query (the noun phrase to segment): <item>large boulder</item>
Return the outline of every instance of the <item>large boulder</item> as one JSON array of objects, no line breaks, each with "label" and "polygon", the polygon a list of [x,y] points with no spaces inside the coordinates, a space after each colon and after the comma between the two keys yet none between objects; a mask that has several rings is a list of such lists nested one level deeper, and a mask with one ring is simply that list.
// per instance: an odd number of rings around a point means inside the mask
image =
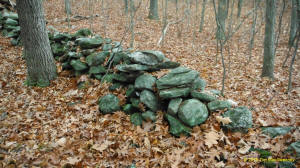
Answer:
[{"label": "large boulder", "polygon": [[208,108],[211,112],[219,110],[223,110],[227,108],[227,109],[231,108],[231,103],[228,101],[214,100],[216,101],[213,101],[209,103],[208,102],[208,106],[207,104]]},{"label": "large boulder", "polygon": [[105,114],[109,114],[114,112],[120,110],[120,104],[119,106],[120,101],[118,97],[112,94],[108,94],[106,95],[101,98],[100,97],[99,104],[99,109],[101,113]]},{"label": "large boulder", "polygon": [[89,49],[96,48],[102,45],[104,41],[103,40],[103,39],[99,37],[95,37],[93,38],[80,38],[76,39],[76,43],[80,46],[81,49]]},{"label": "large boulder", "polygon": [[153,90],[154,84],[155,86],[156,78],[149,74],[145,74],[143,75],[142,75],[137,78],[136,77],[135,84],[136,85],[134,85],[136,89],[146,89]]},{"label": "large boulder", "polygon": [[129,56],[132,60],[134,62],[138,64],[151,65],[155,65],[163,61],[165,57],[163,53],[159,51],[137,51],[139,52],[134,52],[129,55]]},{"label": "large boulder", "polygon": [[149,109],[155,112],[157,111],[158,107],[158,102],[157,98],[152,91],[147,90],[143,90],[140,95],[140,102],[141,102],[146,105]]},{"label": "large boulder", "polygon": [[172,99],[169,103],[167,111],[167,113],[172,115],[175,116],[177,115],[179,108],[180,104],[181,104],[183,99],[181,98],[175,98],[177,99]]},{"label": "large boulder", "polygon": [[189,88],[172,88],[168,89],[160,90],[159,93],[160,98],[165,99],[170,99],[180,97],[186,97],[190,94],[190,90],[192,89]]},{"label": "large boulder", "polygon": [[223,115],[223,117],[229,117],[232,122],[228,124],[226,124],[225,123],[224,128],[234,131],[236,131],[247,132],[249,128],[252,128],[253,123],[252,118],[252,114],[250,110],[246,107],[239,107],[226,111]]},{"label": "large boulder", "polygon": [[158,79],[156,83],[159,90],[169,88],[178,86],[182,87],[184,86],[188,86],[190,87],[199,74],[197,71],[196,71],[181,67],[180,67],[173,69],[171,72],[164,76]]},{"label": "large boulder", "polygon": [[186,126],[174,117],[168,114],[165,114],[164,116],[167,121],[168,121],[169,125],[169,132],[173,135],[179,137],[180,135],[184,135],[188,136],[190,134],[191,130],[190,128]]},{"label": "large boulder", "polygon": [[192,127],[200,124],[204,122],[208,117],[208,111],[205,104],[201,103],[199,100],[195,99],[189,99],[187,100],[186,100],[180,105],[178,113],[178,117],[186,124]]}]

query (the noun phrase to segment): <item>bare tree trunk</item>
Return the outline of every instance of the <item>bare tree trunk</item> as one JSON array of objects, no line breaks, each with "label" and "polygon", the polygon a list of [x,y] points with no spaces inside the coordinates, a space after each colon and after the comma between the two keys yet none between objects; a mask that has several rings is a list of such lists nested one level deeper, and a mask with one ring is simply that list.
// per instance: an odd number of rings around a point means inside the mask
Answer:
[{"label": "bare tree trunk", "polygon": [[68,25],[69,30],[71,26],[70,23],[70,15],[72,14],[70,0],[65,0],[65,11],[67,15]]},{"label": "bare tree trunk", "polygon": [[262,77],[268,77],[272,79],[274,78],[273,71],[274,73],[274,64],[275,54],[274,56],[275,33],[276,7],[276,0],[267,0],[266,3],[266,23],[265,30],[264,49],[264,57],[263,62]]},{"label": "bare tree trunk", "polygon": [[134,0],[130,0],[129,3],[130,1],[130,26],[131,36],[130,47],[133,48],[134,44],[134,35],[135,37],[134,30],[134,9],[135,11],[134,6]]},{"label": "bare tree trunk", "polygon": [[243,0],[238,0],[238,7],[237,18],[240,18],[241,13],[243,4]]},{"label": "bare tree trunk", "polygon": [[206,4],[207,0],[203,0],[202,5],[201,14],[201,18],[199,32],[202,32],[203,30],[204,21],[205,11]]},{"label": "bare tree trunk", "polygon": [[148,18],[154,20],[159,20],[158,9],[158,0],[150,0],[150,9]]},{"label": "bare tree trunk", "polygon": [[125,12],[126,16],[128,13],[128,0],[124,0],[124,4]]},{"label": "bare tree trunk", "polygon": [[249,47],[249,56],[247,64],[249,64],[251,60],[252,56],[252,51],[254,43],[256,33],[256,29],[257,15],[258,15],[257,12],[258,7],[261,1],[259,0],[255,0],[253,1],[254,5],[254,11],[252,24],[251,31],[251,37]]},{"label": "bare tree trunk", "polygon": [[276,52],[278,45],[279,40],[281,32],[282,22],[282,20],[284,13],[286,5],[286,0],[283,0],[283,2],[282,9],[280,13],[278,26],[278,30],[275,42],[275,49],[274,54],[276,54]]},{"label": "bare tree trunk", "polygon": [[21,29],[21,39],[23,43],[28,75],[26,84],[33,86],[37,85],[42,87],[50,85],[50,81],[56,78],[56,68],[50,45],[49,39],[47,34],[43,8],[42,1],[38,0],[17,0],[17,9],[19,16],[19,21]]}]

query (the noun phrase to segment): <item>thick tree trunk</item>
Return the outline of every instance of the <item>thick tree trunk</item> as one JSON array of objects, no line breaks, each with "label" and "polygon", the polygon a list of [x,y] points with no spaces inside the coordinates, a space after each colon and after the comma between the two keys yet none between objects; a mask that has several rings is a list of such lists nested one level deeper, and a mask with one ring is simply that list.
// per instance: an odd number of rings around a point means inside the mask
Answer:
[{"label": "thick tree trunk", "polygon": [[158,12],[158,0],[150,0],[150,9],[148,18],[153,20],[157,20],[159,19]]},{"label": "thick tree trunk", "polygon": [[56,68],[48,37],[48,35],[46,31],[46,27],[42,2],[41,0],[17,0],[17,9],[19,17],[19,21],[21,29],[21,37],[24,47],[25,59],[26,61],[28,74],[27,79],[27,85],[49,86],[51,80],[55,79],[56,75]]},{"label": "thick tree trunk", "polygon": [[276,7],[276,0],[267,0],[266,3],[266,21],[265,30],[264,49],[264,55],[263,62],[262,77],[268,77],[272,79],[274,78],[273,71],[274,73],[274,62],[275,54],[274,56],[275,46],[275,33]]}]

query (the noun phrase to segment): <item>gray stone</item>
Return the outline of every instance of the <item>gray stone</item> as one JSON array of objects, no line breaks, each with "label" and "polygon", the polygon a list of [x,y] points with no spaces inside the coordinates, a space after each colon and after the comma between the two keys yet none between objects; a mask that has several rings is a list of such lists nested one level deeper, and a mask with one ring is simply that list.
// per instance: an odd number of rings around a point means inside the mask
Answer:
[{"label": "gray stone", "polygon": [[238,131],[247,132],[249,128],[252,128],[253,123],[252,118],[252,114],[250,110],[246,107],[239,107],[226,111],[223,115],[223,117],[229,117],[232,122],[228,124],[225,124],[224,127],[233,131]]},{"label": "gray stone", "polygon": [[81,53],[85,56],[87,56],[92,54],[97,50],[93,49],[84,49],[86,50],[82,50]]},{"label": "gray stone", "polygon": [[291,144],[290,145],[287,149],[287,150],[285,151],[290,152],[296,155],[296,158],[300,158],[300,140],[297,141]]},{"label": "gray stone", "polygon": [[78,60],[72,60],[70,63],[70,64],[74,69],[74,70],[78,71],[82,71],[88,69],[88,67],[85,63],[81,62],[78,58]]},{"label": "gray stone", "polygon": [[159,96],[163,99],[170,99],[180,97],[187,97],[189,94],[191,89],[189,88],[170,88],[172,89],[168,89],[160,90],[159,92]]},{"label": "gray stone", "polygon": [[99,65],[97,66],[91,66],[88,73],[91,74],[102,74],[106,72],[106,70],[103,66]]},{"label": "gray stone", "polygon": [[195,91],[196,90],[204,91],[204,90],[206,86],[206,81],[198,76],[194,81],[192,85],[192,87]]},{"label": "gray stone", "polygon": [[147,112],[142,113],[142,118],[146,121],[154,121],[152,122],[156,121],[156,116],[154,112],[147,110],[149,111],[145,111]]},{"label": "gray stone", "polygon": [[109,54],[109,52],[102,52],[98,53],[94,53],[86,57],[86,61],[89,66],[94,66],[103,64],[106,58]]},{"label": "gray stone", "polygon": [[178,86],[191,86],[193,82],[196,78],[198,76],[198,72],[193,70],[187,72],[185,71],[179,73],[178,71],[182,69],[179,67],[181,69],[176,68],[166,75],[158,79],[156,83],[159,90],[168,88]]},{"label": "gray stone", "polygon": [[116,111],[120,110],[120,104],[119,106],[120,101],[118,97],[112,94],[108,94],[106,95],[101,98],[100,97],[99,104],[99,108],[100,112],[104,113],[102,114],[107,114],[112,113]]},{"label": "gray stone", "polygon": [[86,37],[92,35],[92,34],[91,30],[87,29],[88,28],[84,28],[79,30],[74,34],[74,37],[79,38]]},{"label": "gray stone", "polygon": [[268,135],[273,138],[275,138],[275,137],[280,135],[284,135],[290,132],[293,128],[294,127],[266,127],[262,128],[262,133]]},{"label": "gray stone", "polygon": [[140,64],[149,65],[156,65],[161,62],[163,61],[164,57],[163,53],[159,51],[143,51],[139,52],[134,52],[129,55],[133,62]]},{"label": "gray stone", "polygon": [[204,92],[192,91],[191,94],[192,97],[204,102],[211,102],[216,100],[218,99],[214,96]]},{"label": "gray stone", "polygon": [[104,51],[108,51],[112,49],[112,45],[110,44],[103,44],[102,49]]},{"label": "gray stone", "polygon": [[140,101],[144,104],[151,110],[155,112],[157,111],[158,106],[158,102],[157,98],[154,94],[154,93],[148,90],[143,90],[140,95]]},{"label": "gray stone", "polygon": [[18,21],[8,18],[4,23],[6,25],[14,26],[18,26],[19,25]]},{"label": "gray stone", "polygon": [[149,67],[145,65],[135,64],[131,64],[129,65],[125,64],[121,64],[116,66],[119,71],[124,72],[130,72],[141,71],[145,71],[149,69]]},{"label": "gray stone", "polygon": [[208,117],[208,111],[206,105],[200,102],[199,100],[195,99],[190,99],[186,100],[180,105],[178,113],[178,117],[186,124],[192,127],[200,124],[204,122],[205,122]]},{"label": "gray stone", "polygon": [[177,115],[179,107],[182,102],[183,99],[181,98],[175,98],[177,99],[172,99],[169,103],[167,113],[172,115],[175,116]]},{"label": "gray stone", "polygon": [[191,130],[190,128],[186,126],[174,117],[168,114],[165,114],[164,116],[167,121],[168,121],[169,125],[169,132],[173,135],[179,137],[180,135],[184,135],[188,136],[190,134]]},{"label": "gray stone", "polygon": [[76,39],[76,43],[78,43],[78,45],[79,45],[81,49],[89,49],[96,48],[102,45],[103,41],[104,42],[102,38],[98,38],[94,37],[96,38],[80,38]]},{"label": "gray stone", "polygon": [[163,62],[165,58],[165,56],[161,51],[149,50],[145,50],[141,51],[143,54],[150,55],[154,55],[158,61],[159,62]]},{"label": "gray stone", "polygon": [[51,45],[51,48],[54,56],[61,56],[65,54],[66,52],[66,48],[65,50],[64,45],[57,43],[55,43]]},{"label": "gray stone", "polygon": [[70,40],[71,39],[71,35],[64,33],[55,33],[53,37],[53,40],[57,42],[66,41]]},{"label": "gray stone", "polygon": [[153,69],[158,69],[156,70],[163,69],[171,69],[176,68],[180,66],[180,63],[176,62],[168,61],[160,63],[159,63],[153,67],[155,68]]},{"label": "gray stone", "polygon": [[131,115],[130,118],[131,124],[132,122],[135,126],[142,125],[142,119],[143,121],[141,114],[139,113],[135,113]]},{"label": "gray stone", "polygon": [[209,103],[208,102],[208,106],[207,104],[208,108],[211,112],[219,110],[223,110],[227,108],[227,109],[231,108],[231,103],[227,101],[216,100],[214,101],[213,101]]},{"label": "gray stone", "polygon": [[149,74],[145,74],[143,75],[142,75],[136,78],[135,83],[135,85],[134,85],[136,89],[146,89],[153,90],[154,84],[155,86],[156,78]]},{"label": "gray stone", "polygon": [[3,14],[3,18],[7,18],[15,20],[18,20],[18,14],[17,13],[9,12],[4,12]]}]

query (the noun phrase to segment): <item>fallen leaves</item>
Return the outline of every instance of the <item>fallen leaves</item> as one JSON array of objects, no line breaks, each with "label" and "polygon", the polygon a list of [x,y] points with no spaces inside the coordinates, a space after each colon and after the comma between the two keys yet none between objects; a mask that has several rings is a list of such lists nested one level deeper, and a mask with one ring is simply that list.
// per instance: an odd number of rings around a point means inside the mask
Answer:
[{"label": "fallen leaves", "polygon": [[206,132],[204,136],[205,138],[205,145],[209,146],[207,147],[210,148],[214,145],[218,144],[218,141],[220,137],[218,133],[213,129],[211,129],[210,132]]}]

